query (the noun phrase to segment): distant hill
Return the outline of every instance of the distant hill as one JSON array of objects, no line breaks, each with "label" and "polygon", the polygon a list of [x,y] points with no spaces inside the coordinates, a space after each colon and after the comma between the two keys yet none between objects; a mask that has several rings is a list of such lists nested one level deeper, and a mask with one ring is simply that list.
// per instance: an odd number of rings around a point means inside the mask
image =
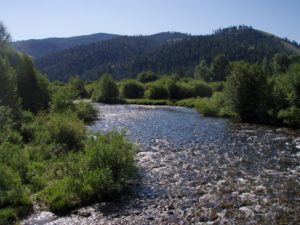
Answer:
[{"label": "distant hill", "polygon": [[114,78],[119,79],[129,77],[134,77],[138,73],[145,70],[150,70],[162,74],[167,74],[176,73],[180,75],[192,75],[195,67],[199,63],[200,59],[205,59],[209,64],[217,54],[223,53],[230,61],[243,60],[253,63],[260,62],[265,58],[270,60],[274,54],[282,52],[293,53],[299,52],[299,46],[286,40],[246,26],[239,26],[216,30],[212,35],[203,35],[195,36],[174,32],[167,32],[146,36],[119,36],[108,40],[85,45],[77,46],[60,51],[36,59],[35,64],[41,71],[47,74],[50,79],[67,80],[71,76],[78,75],[85,79],[97,79],[101,73],[110,73]]},{"label": "distant hill", "polygon": [[26,53],[34,58],[38,58],[47,55],[51,53],[57,52],[74,46],[90,44],[96,42],[98,42],[111,39],[119,36],[119,35],[103,33],[98,33],[96,34],[87,35],[65,38],[54,38],[38,39],[34,39],[22,41],[17,41],[12,43],[13,47],[17,50]]}]

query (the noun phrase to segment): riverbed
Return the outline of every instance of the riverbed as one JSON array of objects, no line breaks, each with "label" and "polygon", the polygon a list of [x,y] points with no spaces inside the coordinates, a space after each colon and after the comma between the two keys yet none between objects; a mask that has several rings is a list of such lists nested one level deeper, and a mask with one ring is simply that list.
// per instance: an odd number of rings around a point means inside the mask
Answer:
[{"label": "riverbed", "polygon": [[108,105],[96,104],[99,111],[99,120],[89,126],[89,130],[105,133],[111,130],[117,130],[125,133],[127,137],[137,145],[137,152],[136,161],[138,168],[138,175],[137,182],[130,187],[128,193],[116,202],[105,202],[73,211],[70,215],[59,217],[49,212],[42,212],[38,210],[28,219],[21,223],[25,225],[34,224],[42,225],[67,224],[213,224],[300,224],[300,131],[282,128],[234,123],[227,119],[203,117],[193,109],[170,106],[114,105]]}]

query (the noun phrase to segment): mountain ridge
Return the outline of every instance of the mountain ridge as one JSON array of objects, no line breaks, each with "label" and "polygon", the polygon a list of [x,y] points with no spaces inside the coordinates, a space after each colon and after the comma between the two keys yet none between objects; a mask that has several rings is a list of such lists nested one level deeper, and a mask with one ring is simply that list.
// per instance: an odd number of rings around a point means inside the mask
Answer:
[{"label": "mountain ridge", "polygon": [[94,42],[105,41],[119,36],[121,35],[106,33],[97,33],[93,34],[67,37],[52,37],[41,39],[32,39],[12,42],[12,46],[19,51],[24,52],[34,58],[38,58],[55,52],[61,51],[68,48],[81,45],[90,44]]},{"label": "mountain ridge", "polygon": [[216,30],[213,34],[205,35],[193,35],[176,32],[163,32],[151,35],[119,36],[106,40],[85,45],[75,46],[35,59],[35,64],[40,70],[48,75],[50,79],[68,80],[70,76],[78,75],[85,79],[97,79],[101,73],[110,73],[114,78],[119,79],[129,77],[133,77],[138,73],[145,70],[151,70],[157,73],[163,73],[167,74],[176,73],[182,75],[192,75],[194,68],[201,59],[205,59],[209,64],[217,54],[225,54],[229,61],[244,60],[253,63],[260,62],[265,58],[270,60],[274,54],[282,52],[289,53],[300,53],[300,48],[289,40],[280,38],[274,35],[242,25],[244,26],[235,26]]}]

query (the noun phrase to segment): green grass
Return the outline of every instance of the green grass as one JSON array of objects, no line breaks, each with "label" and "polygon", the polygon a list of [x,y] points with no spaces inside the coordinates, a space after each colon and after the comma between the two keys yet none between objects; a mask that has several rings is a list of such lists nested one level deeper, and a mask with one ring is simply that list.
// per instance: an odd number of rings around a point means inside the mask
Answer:
[{"label": "green grass", "polygon": [[177,100],[175,103],[176,106],[188,107],[191,108],[195,107],[197,100],[197,98],[189,98],[187,99]]},{"label": "green grass", "polygon": [[173,105],[172,101],[171,101],[167,99],[156,100],[150,99],[143,98],[139,99],[126,99],[126,102],[129,104],[133,104],[150,105]]}]

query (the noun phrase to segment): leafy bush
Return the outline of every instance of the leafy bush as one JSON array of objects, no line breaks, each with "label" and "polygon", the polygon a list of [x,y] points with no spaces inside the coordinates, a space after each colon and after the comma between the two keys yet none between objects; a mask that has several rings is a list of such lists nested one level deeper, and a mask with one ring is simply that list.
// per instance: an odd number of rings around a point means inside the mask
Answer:
[{"label": "leafy bush", "polygon": [[145,93],[146,98],[151,99],[163,99],[168,98],[168,90],[163,86],[158,84],[154,84],[154,85],[149,86]]},{"label": "leafy bush", "polygon": [[259,67],[242,61],[240,62],[235,62],[231,64],[231,68],[230,75],[227,79],[225,87],[225,91],[226,101],[231,110],[240,118],[242,122],[262,122],[266,121],[267,114],[268,108],[267,96],[269,95],[268,90],[269,90],[265,76],[263,76],[261,71]]},{"label": "leafy bush", "polygon": [[27,152],[22,149],[20,145],[16,145],[8,142],[3,142],[5,143],[0,144],[0,164],[9,166],[11,168],[15,171],[17,171],[21,178],[23,182],[27,182],[27,176],[29,160]]},{"label": "leafy bush", "polygon": [[80,119],[87,123],[93,121],[96,117],[97,119],[97,111],[94,107],[90,102],[84,102],[80,101],[75,104],[75,109],[79,119]]},{"label": "leafy bush", "polygon": [[158,78],[158,76],[154,73],[150,71],[146,71],[139,73],[137,77],[138,81],[139,81],[143,83],[151,82],[157,80]]},{"label": "leafy bush", "polygon": [[213,92],[220,92],[224,90],[225,82],[223,81],[219,81],[217,82],[218,81],[209,83],[209,85],[211,88]]},{"label": "leafy bush", "polygon": [[209,97],[202,98],[198,98],[195,104],[195,106],[198,112],[202,113],[205,116],[233,116],[233,113],[229,111],[225,104],[225,100],[223,94],[224,93],[221,93],[215,92],[212,97],[208,98]]},{"label": "leafy bush", "polygon": [[73,100],[75,100],[77,96],[76,97],[77,94],[70,86],[66,85],[59,88],[53,93],[50,105],[51,107],[51,111],[54,112],[60,112],[58,113],[67,112],[72,112],[74,109]]},{"label": "leafy bush", "polygon": [[73,92],[75,92],[76,97],[81,98],[86,98],[88,95],[87,90],[85,88],[84,83],[80,78],[79,76],[74,76],[76,77],[71,77],[68,83],[69,86],[70,84],[70,88],[71,88]]},{"label": "leafy bush", "polygon": [[0,188],[1,186],[0,193],[0,224],[9,224],[16,220],[17,218],[25,215],[29,213],[32,209],[32,204],[30,200],[29,196],[25,190],[25,188],[22,184],[19,175],[9,167],[5,165],[0,164]]},{"label": "leafy bush", "polygon": [[191,86],[190,90],[191,94],[190,98],[191,97],[211,97],[212,93],[212,89],[211,88],[207,83],[199,81],[195,81],[190,84]]},{"label": "leafy bush", "polygon": [[83,142],[85,138],[86,130],[84,123],[78,119],[76,115],[72,114],[61,114],[54,113],[44,116],[39,116],[33,125],[32,130],[33,128],[35,143],[38,144],[50,144],[54,143],[60,146],[62,151],[66,151],[74,149],[75,150],[79,150],[83,146]]},{"label": "leafy bush", "polygon": [[61,162],[63,165],[61,172],[63,176],[59,177],[55,180],[38,194],[39,198],[47,204],[52,211],[59,213],[65,212],[86,203],[107,199],[115,196],[123,190],[133,177],[135,172],[134,159],[134,148],[132,144],[125,140],[123,135],[113,132],[112,132],[105,135],[99,134],[89,139],[85,144],[84,151],[80,152],[69,153]]},{"label": "leafy bush", "polygon": [[197,98],[190,98],[188,99],[184,99],[176,101],[175,104],[177,106],[188,107],[192,108],[193,106],[194,108],[197,101]]},{"label": "leafy bush", "polygon": [[76,189],[73,180],[70,178],[63,178],[65,179],[58,180],[54,182],[43,190],[40,194],[39,192],[39,197],[43,201],[48,205],[50,210],[57,213],[64,213],[69,211],[80,205],[80,198],[74,190]]},{"label": "leafy bush", "polygon": [[131,99],[138,98],[142,98],[144,95],[144,88],[142,84],[134,80],[125,80],[127,81],[123,81],[120,88],[120,92],[122,97]]},{"label": "leafy bush", "polygon": [[93,99],[97,101],[98,102],[113,103],[117,102],[119,95],[119,90],[116,83],[115,82],[111,77],[110,75],[105,74],[103,75],[102,75],[96,88],[93,95]]},{"label": "leafy bush", "polygon": [[300,125],[300,108],[298,108],[294,106],[291,107],[284,110],[283,109],[278,112],[278,118],[283,120],[283,123],[288,126],[293,127],[299,127]]}]

